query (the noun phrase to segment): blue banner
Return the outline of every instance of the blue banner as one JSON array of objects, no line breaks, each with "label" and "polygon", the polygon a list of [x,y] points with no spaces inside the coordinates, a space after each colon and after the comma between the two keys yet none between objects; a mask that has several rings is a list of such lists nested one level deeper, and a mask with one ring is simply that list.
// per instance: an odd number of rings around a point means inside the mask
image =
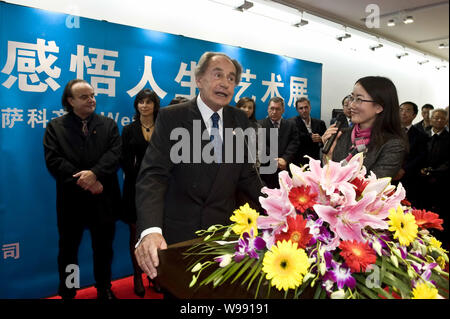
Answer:
[{"label": "blue banner", "polygon": [[[61,98],[65,83],[74,78],[82,78],[90,82],[96,92],[97,112],[113,118],[121,129],[132,121],[134,96],[144,87],[153,89],[161,99],[161,106],[167,105],[176,96],[192,98],[199,92],[195,84],[194,71],[199,57],[206,51],[221,51],[238,60],[243,68],[241,83],[236,88],[232,105],[241,97],[248,96],[256,100],[256,119],[266,118],[268,100],[274,96],[284,97],[286,105],[284,117],[289,118],[297,115],[294,104],[297,97],[306,96],[312,101],[312,117],[320,118],[322,68],[321,64],[180,36],[9,4],[0,2],[0,100],[1,122],[0,147],[0,247],[0,298],[38,298],[56,294],[58,282],[57,263],[56,189],[54,180],[46,169],[42,143],[46,125],[52,119],[64,114]],[[133,273],[128,248],[128,227],[118,221],[114,245],[113,278],[119,278]],[[85,232],[79,255],[81,287],[93,284],[92,259],[89,233]],[[120,182],[123,174],[119,171]]]}]

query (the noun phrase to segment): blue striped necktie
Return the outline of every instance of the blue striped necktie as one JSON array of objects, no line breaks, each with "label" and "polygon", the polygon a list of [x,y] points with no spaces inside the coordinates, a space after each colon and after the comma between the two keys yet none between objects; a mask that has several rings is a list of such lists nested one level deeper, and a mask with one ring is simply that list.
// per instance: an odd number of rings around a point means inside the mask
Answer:
[{"label": "blue striped necktie", "polygon": [[215,162],[217,163],[221,163],[222,161],[222,140],[220,136],[219,129],[219,125],[218,125],[220,118],[219,114],[215,112],[211,117],[213,125],[212,124],[210,139],[213,143],[214,148],[214,152]]}]

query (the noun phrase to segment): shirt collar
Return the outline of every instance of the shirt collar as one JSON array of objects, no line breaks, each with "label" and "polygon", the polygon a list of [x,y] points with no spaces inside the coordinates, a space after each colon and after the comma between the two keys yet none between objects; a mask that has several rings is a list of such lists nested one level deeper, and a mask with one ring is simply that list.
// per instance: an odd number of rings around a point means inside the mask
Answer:
[{"label": "shirt collar", "polygon": [[[197,104],[203,120],[205,124],[206,124],[208,128],[212,123],[211,116],[215,113],[211,108],[207,106],[201,98],[200,93],[197,98]],[[223,106],[221,109],[216,112],[220,115],[219,126],[222,122],[223,124]]]}]

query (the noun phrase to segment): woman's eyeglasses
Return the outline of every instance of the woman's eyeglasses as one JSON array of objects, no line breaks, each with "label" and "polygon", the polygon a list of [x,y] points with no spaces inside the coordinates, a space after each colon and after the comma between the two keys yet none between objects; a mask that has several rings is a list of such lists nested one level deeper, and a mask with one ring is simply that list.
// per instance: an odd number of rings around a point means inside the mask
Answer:
[{"label": "woman's eyeglasses", "polygon": [[363,102],[371,102],[375,103],[375,101],[371,100],[365,100],[358,97],[355,98],[354,96],[350,95],[349,94],[348,99],[349,104],[352,103],[356,103],[354,104],[359,105]]}]

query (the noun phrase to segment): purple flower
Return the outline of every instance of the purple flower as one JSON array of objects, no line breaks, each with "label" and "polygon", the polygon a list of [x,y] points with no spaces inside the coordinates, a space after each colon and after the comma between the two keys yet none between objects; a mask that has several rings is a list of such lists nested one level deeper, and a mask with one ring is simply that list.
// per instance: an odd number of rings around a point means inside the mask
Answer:
[{"label": "purple flower", "polygon": [[[333,260],[331,260],[332,268],[331,266],[332,269],[325,274],[323,278],[323,281],[332,280],[330,281],[336,282],[338,289],[342,289],[345,286],[350,287],[348,288],[353,289],[356,285],[356,280],[352,277],[350,269],[338,263]],[[327,259],[326,256],[325,259]]]},{"label": "purple flower", "polygon": [[259,256],[256,250],[262,250],[266,246],[266,242],[260,237],[254,237],[253,233],[253,229],[251,229],[250,234],[246,231],[239,240],[235,248],[236,252],[234,256],[235,261],[238,262],[242,261],[247,254],[250,258],[259,259]]}]

